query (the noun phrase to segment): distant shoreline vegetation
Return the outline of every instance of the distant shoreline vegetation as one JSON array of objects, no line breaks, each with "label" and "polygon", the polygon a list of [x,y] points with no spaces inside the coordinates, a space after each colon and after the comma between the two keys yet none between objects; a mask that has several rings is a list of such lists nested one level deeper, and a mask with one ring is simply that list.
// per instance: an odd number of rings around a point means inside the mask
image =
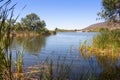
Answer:
[{"label": "distant shoreline vegetation", "polygon": [[[50,31],[46,28],[46,24],[44,20],[41,20],[37,14],[33,13],[26,15],[26,17],[20,19],[22,20],[20,22],[16,22],[16,19],[7,19],[4,23],[4,29],[3,27],[1,30],[2,33],[6,33],[7,36],[7,31],[9,27],[10,32],[10,36],[30,36],[45,35],[52,35],[57,33],[54,31]],[[1,26],[3,23],[1,22],[0,23]]]},{"label": "distant shoreline vegetation", "polygon": [[55,28],[55,31],[58,32],[73,32],[82,31],[79,29],[65,29]]},{"label": "distant shoreline vegetation", "polygon": [[55,31],[51,31],[38,33],[34,31],[20,31],[14,32],[15,31],[11,32],[10,37],[21,37],[25,36],[23,37],[30,36],[44,36],[55,35],[57,33]]}]

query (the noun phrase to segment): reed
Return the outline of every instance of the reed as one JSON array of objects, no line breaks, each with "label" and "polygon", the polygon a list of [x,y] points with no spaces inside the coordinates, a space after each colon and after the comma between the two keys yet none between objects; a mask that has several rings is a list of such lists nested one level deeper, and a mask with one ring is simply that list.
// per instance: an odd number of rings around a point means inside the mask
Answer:
[{"label": "reed", "polygon": [[[23,52],[17,51],[16,54],[16,59],[14,65],[15,63],[15,72],[13,72],[14,74],[14,79],[18,79],[17,80],[19,79],[20,80],[24,78],[23,65]],[[13,67],[12,66],[12,68],[13,68]]]},{"label": "reed", "polygon": [[5,80],[12,80],[13,79],[12,70],[12,53],[9,47],[10,45],[10,41],[11,41],[9,36],[5,36],[5,35],[3,32],[0,36],[0,79]]},{"label": "reed", "polygon": [[120,30],[116,29],[118,30],[113,30],[103,29],[94,37],[93,37],[92,41],[92,45],[89,46],[85,43],[87,42],[82,43],[79,48],[79,51],[82,53],[87,53],[85,52],[94,53],[106,53],[110,54],[119,53],[120,49]]},{"label": "reed", "polygon": [[43,63],[41,67],[40,65],[40,80],[70,80],[70,74],[71,70],[72,62],[69,64],[64,63],[66,62],[66,61],[65,57],[62,63],[60,59],[61,59],[60,56],[57,60],[57,63],[53,63],[53,60],[49,58],[44,62]]},{"label": "reed", "polygon": [[[10,49],[10,43],[11,41],[10,36],[11,22],[12,18],[13,20],[13,16],[14,8],[16,4],[10,7],[11,0],[5,0],[7,1],[3,0],[0,0],[1,5],[0,8],[0,80],[15,80],[13,79],[12,66],[12,53]],[[5,22],[6,24],[6,20],[9,20],[9,22],[7,26],[6,26]]]},{"label": "reed", "polygon": [[98,35],[93,38],[92,47],[97,48],[103,50],[108,49],[106,50],[111,50],[111,53],[118,53],[118,51],[120,47],[120,30],[110,30],[112,31],[108,30],[104,30],[106,31],[101,31]]}]

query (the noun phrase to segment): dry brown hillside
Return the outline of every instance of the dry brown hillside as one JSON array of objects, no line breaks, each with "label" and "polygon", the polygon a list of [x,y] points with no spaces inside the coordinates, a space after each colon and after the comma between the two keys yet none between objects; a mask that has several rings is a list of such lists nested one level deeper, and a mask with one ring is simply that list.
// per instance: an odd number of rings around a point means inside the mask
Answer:
[{"label": "dry brown hillside", "polygon": [[105,22],[101,22],[101,23],[94,24],[89,26],[88,27],[83,29],[82,31],[96,31],[101,28],[107,28],[111,30],[116,29],[120,29],[120,22],[114,23],[115,24]]}]

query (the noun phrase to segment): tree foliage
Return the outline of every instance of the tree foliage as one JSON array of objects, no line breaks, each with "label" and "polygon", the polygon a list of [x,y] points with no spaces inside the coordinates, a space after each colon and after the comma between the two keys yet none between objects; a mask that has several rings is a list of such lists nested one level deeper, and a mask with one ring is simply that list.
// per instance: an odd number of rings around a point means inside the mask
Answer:
[{"label": "tree foliage", "polygon": [[111,21],[110,22],[112,21],[117,22],[115,21],[120,21],[120,0],[102,0],[102,4],[103,8],[102,6],[102,11],[98,13],[99,16],[107,21]]},{"label": "tree foliage", "polygon": [[26,15],[27,16],[23,18],[22,17],[21,22],[16,22],[19,16],[19,14],[15,19],[14,16],[14,9],[16,4],[15,4],[11,6],[11,0],[0,0],[0,34],[3,33],[8,34],[10,35],[12,31],[16,32],[16,31],[20,32],[18,31],[35,31],[42,34],[46,34],[46,33],[48,34],[49,32],[47,28],[45,28],[46,24],[44,20],[40,20],[39,16],[37,14],[33,13]]},{"label": "tree foliage", "polygon": [[43,27],[44,29],[46,25],[45,21],[41,20],[40,19],[38,15],[34,13],[32,13],[27,15],[26,16],[26,17],[21,19],[21,22],[22,26],[26,27],[31,31],[41,31]]}]

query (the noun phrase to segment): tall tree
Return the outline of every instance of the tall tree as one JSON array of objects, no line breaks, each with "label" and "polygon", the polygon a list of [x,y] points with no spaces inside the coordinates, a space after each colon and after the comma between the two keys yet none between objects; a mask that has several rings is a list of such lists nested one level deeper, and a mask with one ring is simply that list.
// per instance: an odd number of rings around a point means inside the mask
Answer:
[{"label": "tall tree", "polygon": [[33,13],[26,15],[26,17],[21,19],[21,24],[24,26],[29,28],[29,30],[35,31],[39,31],[38,30],[40,31],[43,27],[44,29],[46,25],[45,22],[46,21],[41,21],[38,15],[34,13]]},{"label": "tall tree", "polygon": [[102,11],[98,13],[99,16],[107,21],[111,21],[109,22],[114,21],[112,22],[120,21],[120,0],[102,0],[102,4],[103,8],[102,6]]}]

